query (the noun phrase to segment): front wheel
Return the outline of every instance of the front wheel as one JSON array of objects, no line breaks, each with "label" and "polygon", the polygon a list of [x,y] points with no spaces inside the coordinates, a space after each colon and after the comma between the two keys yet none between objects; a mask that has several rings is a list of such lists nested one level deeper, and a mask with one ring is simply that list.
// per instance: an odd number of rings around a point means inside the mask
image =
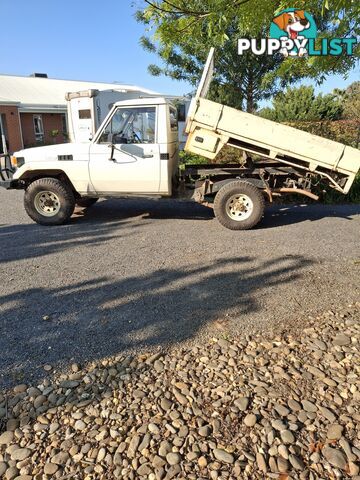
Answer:
[{"label": "front wheel", "polygon": [[42,225],[59,225],[64,223],[72,216],[75,206],[75,199],[71,187],[67,184],[55,178],[42,178],[32,182],[25,191],[24,202],[25,210],[32,220]]},{"label": "front wheel", "polygon": [[219,191],[215,197],[214,204],[214,213],[219,222],[225,227],[232,230],[245,230],[253,228],[261,219],[264,213],[265,203],[262,192],[252,184],[246,181],[239,180],[230,182],[223,186]]}]

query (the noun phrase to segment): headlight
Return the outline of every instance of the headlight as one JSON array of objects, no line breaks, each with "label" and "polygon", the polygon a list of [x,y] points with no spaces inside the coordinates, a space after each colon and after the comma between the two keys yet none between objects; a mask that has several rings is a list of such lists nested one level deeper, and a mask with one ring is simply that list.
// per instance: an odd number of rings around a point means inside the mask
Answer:
[{"label": "headlight", "polygon": [[15,168],[20,168],[25,162],[25,161],[24,157],[21,157],[11,156],[11,165]]}]

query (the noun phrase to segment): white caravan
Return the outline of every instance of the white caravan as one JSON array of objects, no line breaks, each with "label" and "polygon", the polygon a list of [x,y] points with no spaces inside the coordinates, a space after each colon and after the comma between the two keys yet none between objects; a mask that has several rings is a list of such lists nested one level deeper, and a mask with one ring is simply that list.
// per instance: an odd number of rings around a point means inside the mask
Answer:
[{"label": "white caravan", "polygon": [[[67,93],[65,97],[67,104],[67,113],[69,136],[70,143],[86,143],[90,141],[116,102],[131,99],[156,97],[160,95],[140,90],[112,89],[104,90],[90,89],[85,91],[71,92]],[[179,118],[179,146],[182,151],[186,142],[185,128],[187,112],[191,101],[182,97],[166,97],[169,102],[176,101]]]}]

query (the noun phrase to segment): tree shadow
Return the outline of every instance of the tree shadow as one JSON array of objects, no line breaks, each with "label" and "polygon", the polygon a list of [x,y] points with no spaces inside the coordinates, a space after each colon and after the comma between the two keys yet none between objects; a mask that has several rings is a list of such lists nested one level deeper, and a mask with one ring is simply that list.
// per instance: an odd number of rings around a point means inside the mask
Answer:
[{"label": "tree shadow", "polygon": [[[1,361],[1,371],[0,382],[4,385],[9,385],[22,375],[27,379],[39,379],[44,375],[43,365],[50,363],[54,368],[61,367],[73,361],[82,363],[143,348],[158,346],[164,347],[191,339],[201,328],[210,327],[217,321],[221,321],[228,315],[237,322],[240,330],[243,316],[262,310],[262,302],[258,300],[272,287],[295,281],[312,261],[302,256],[287,256],[261,262],[256,258],[244,256],[236,258],[219,260],[187,268],[157,270],[147,275],[113,279],[105,277],[85,282],[73,283],[57,288],[29,288],[0,297],[1,308],[0,321],[2,333],[0,341]],[[44,304],[50,310],[46,312],[49,318],[44,320]]]},{"label": "tree shadow", "polygon": [[[45,227],[31,223],[16,225],[0,225],[0,264],[25,259],[41,257],[72,249],[79,246],[86,247],[98,245],[105,241],[120,238],[129,238],[137,234],[137,230],[145,226],[154,219],[211,220],[215,221],[212,209],[205,207],[194,202],[169,200],[129,199],[103,201],[89,209],[78,209],[69,224],[53,227]],[[309,221],[317,221],[327,217],[338,217],[352,220],[351,216],[360,215],[360,205],[276,205],[268,208],[263,219],[256,228],[257,230],[273,228]],[[239,231],[233,234],[238,235]]]},{"label": "tree shadow", "polygon": [[[89,209],[76,209],[75,213],[68,224],[58,226],[46,227],[32,223],[16,225],[0,225],[0,264],[25,259],[41,257],[68,250],[80,246],[86,247],[98,245],[105,241],[120,238],[128,238],[136,234],[136,230],[147,225],[151,219],[166,219],[211,220],[213,216],[212,210],[194,203],[170,201],[166,200],[160,201],[145,199],[104,200]],[[134,219],[138,219],[138,223],[134,223]]]},{"label": "tree shadow", "polygon": [[327,218],[342,218],[348,220],[353,220],[352,216],[356,215],[360,215],[360,204],[325,205],[323,204],[293,204],[285,205],[273,205],[267,208],[264,217],[261,222],[256,228],[259,229],[264,229],[273,228],[300,223],[308,221],[315,222]]}]

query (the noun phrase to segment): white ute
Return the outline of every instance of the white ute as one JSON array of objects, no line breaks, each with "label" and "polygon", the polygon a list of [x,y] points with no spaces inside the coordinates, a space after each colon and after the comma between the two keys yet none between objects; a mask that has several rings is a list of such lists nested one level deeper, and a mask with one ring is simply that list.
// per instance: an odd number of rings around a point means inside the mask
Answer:
[{"label": "white ute", "polygon": [[271,202],[274,195],[297,193],[317,199],[312,190],[321,180],[344,194],[348,192],[360,167],[360,151],[356,149],[213,102],[206,99],[213,71],[214,50],[211,49],[197,92],[190,105],[186,126],[187,141],[184,149],[213,160],[224,145],[230,145],[244,151],[243,162],[238,164],[213,164],[190,165],[179,170],[177,109],[164,98],[129,99],[115,103],[91,141],[87,143],[72,143],[26,149],[15,153],[9,166],[7,157],[2,159],[3,164],[0,168],[0,184],[8,189],[25,189],[24,203],[27,213],[36,222],[43,225],[57,225],[66,222],[71,217],[76,204],[88,208],[100,197],[110,198],[132,196],[191,198],[199,203],[213,204],[215,215],[222,225],[233,230],[244,230],[254,227],[264,215],[265,198]]}]

